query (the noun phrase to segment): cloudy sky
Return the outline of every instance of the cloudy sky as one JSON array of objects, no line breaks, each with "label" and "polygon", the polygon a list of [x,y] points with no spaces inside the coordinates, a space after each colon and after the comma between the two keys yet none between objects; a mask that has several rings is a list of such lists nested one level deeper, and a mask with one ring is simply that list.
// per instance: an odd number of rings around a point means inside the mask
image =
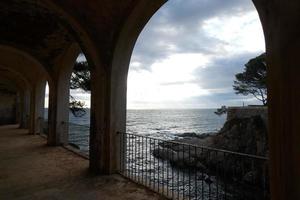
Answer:
[{"label": "cloudy sky", "polygon": [[[232,105],[253,104],[260,103],[251,97],[238,96],[234,93],[232,86],[235,74],[242,71],[245,63],[250,59],[265,51],[264,38],[258,15],[251,0],[169,0],[150,20],[139,37],[132,55],[128,79],[127,108],[132,109],[188,108],[216,108],[222,105]],[[78,90],[70,92],[75,98],[86,102],[89,108],[90,95]]]},{"label": "cloudy sky", "polygon": [[154,15],[139,37],[132,56],[128,80],[128,108],[215,108],[224,105],[237,105],[258,103],[252,97],[237,96],[233,91],[232,86],[235,74],[242,71],[245,63],[250,59],[265,51],[264,38],[258,15],[251,0],[170,0]]}]

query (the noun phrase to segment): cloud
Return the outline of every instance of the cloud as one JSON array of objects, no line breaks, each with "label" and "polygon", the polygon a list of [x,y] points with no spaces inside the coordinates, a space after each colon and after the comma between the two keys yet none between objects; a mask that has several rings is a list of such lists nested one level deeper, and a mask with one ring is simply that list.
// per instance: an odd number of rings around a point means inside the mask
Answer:
[{"label": "cloud", "polygon": [[[234,93],[232,86],[235,74],[242,71],[245,63],[250,59],[265,51],[264,38],[258,15],[250,0],[170,0],[155,14],[142,32],[136,44],[131,60],[128,81],[127,108],[214,108],[223,105],[231,105],[254,104],[258,101],[250,97],[239,96]],[[80,90],[72,90],[70,94],[78,100],[83,101],[90,107],[90,95]],[[86,60],[84,56],[80,55],[78,61]]]},{"label": "cloud", "polygon": [[[218,0],[191,0],[187,1],[181,0],[173,0],[167,2],[153,17],[147,25],[140,36],[135,47],[131,62],[138,62],[142,64],[140,67],[147,69],[155,62],[159,61],[170,55],[177,53],[200,53],[207,55],[222,53],[224,47],[228,46],[229,41],[222,37],[212,34],[213,30],[218,34],[224,32],[224,29],[231,29],[235,26],[235,30],[240,29],[241,33],[245,27],[249,27],[249,24],[242,26],[241,17],[245,17],[248,13],[252,13],[253,20],[252,21],[256,26],[258,17],[254,7],[251,1],[239,0],[228,0],[224,1]],[[224,27],[225,21],[229,21],[230,27]],[[224,28],[221,30],[216,30],[220,27]],[[235,21],[229,18],[235,18],[237,19]],[[212,27],[208,26],[211,24],[215,25]],[[253,34],[252,30],[249,34]]]},{"label": "cloud", "polygon": [[198,68],[200,63],[205,63],[207,59],[201,55],[195,54],[175,54],[166,58],[161,62],[157,62],[151,65],[151,69],[147,70],[131,71],[128,78],[128,96],[129,107],[134,106],[134,104],[143,104],[165,102],[172,102],[181,101],[193,96],[204,95],[208,93],[206,90],[204,90],[195,82],[193,74],[194,70]]},{"label": "cloud", "polygon": [[247,63],[249,59],[255,57],[262,52],[256,53],[250,53],[246,52],[246,53],[237,54],[230,56],[219,56],[215,58],[208,64],[206,68],[198,68],[195,72],[195,77],[197,77],[197,82],[202,88],[212,90],[217,90],[226,89],[225,92],[233,92],[232,87],[233,82],[236,74],[242,71],[245,63]]},{"label": "cloud", "polygon": [[131,61],[128,82],[128,107],[182,107],[209,107],[228,103],[233,105],[245,102],[258,103],[253,99],[235,95],[232,86],[235,74],[242,71],[244,64],[251,58],[265,51],[263,34],[258,15],[251,1],[239,0],[173,0],[167,2],[153,17],[140,35],[134,50]]},{"label": "cloud", "polygon": [[[70,95],[76,99],[78,101],[84,102],[84,107],[90,107],[90,97],[91,97],[90,93],[84,91],[80,89],[76,89],[74,90],[70,90]],[[47,82],[45,90],[45,98],[44,107],[47,108],[49,107],[49,86]]]}]

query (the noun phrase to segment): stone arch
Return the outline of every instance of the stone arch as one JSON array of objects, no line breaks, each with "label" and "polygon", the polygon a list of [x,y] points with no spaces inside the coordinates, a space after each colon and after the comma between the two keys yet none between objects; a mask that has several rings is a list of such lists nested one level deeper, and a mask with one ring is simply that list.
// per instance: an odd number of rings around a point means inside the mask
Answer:
[{"label": "stone arch", "polygon": [[[151,18],[161,6],[168,1],[162,0],[158,1],[150,2],[140,1],[127,19],[123,26],[118,38],[114,51],[112,65],[111,77],[111,81],[112,85],[116,85],[116,88],[112,91],[111,96],[111,104],[113,105],[110,111],[114,117],[111,126],[114,128],[110,131],[113,133],[118,131],[122,132],[126,132],[126,106],[127,84],[127,78],[130,60],[133,49],[138,38],[141,32]],[[261,4],[255,4],[257,10],[259,14],[264,10],[261,6]],[[264,15],[259,15],[262,22],[264,21]],[[118,145],[113,148],[118,150],[119,152]],[[263,29],[264,27],[264,23],[262,23]]]},{"label": "stone arch", "polygon": [[[32,76],[30,76],[31,71],[36,71],[45,77],[48,81],[48,82],[52,83],[52,79],[49,73],[45,67],[36,59],[32,56],[26,52],[20,50],[11,46],[4,45],[0,45],[0,49],[2,60],[1,58],[0,64],[6,66],[4,67],[12,69],[20,74],[22,74],[26,77],[28,81],[33,82],[36,80],[36,74]],[[29,69],[25,69],[22,65],[26,64],[28,68],[29,66]]]},{"label": "stone arch", "polygon": [[[264,33],[265,39],[266,51],[268,67],[268,90],[269,134],[271,191],[272,199],[296,199],[300,198],[299,185],[300,185],[299,172],[299,145],[300,141],[299,130],[300,119],[299,114],[299,101],[300,97],[299,88],[299,75],[300,71],[298,55],[300,46],[299,29],[300,22],[299,5],[296,1],[290,2],[283,2],[272,0],[252,0],[258,12]],[[123,39],[121,33],[114,55],[114,66],[120,66],[118,59],[118,47],[121,49],[123,41],[131,38],[125,34]],[[124,68],[128,68],[128,64],[124,63]]]},{"label": "stone arch", "polygon": [[18,72],[4,66],[0,65],[0,67],[1,75],[0,73],[1,78],[5,78],[4,77],[11,80],[16,83],[16,84],[20,90],[31,89],[32,85],[31,84],[26,77],[23,76]]},{"label": "stone arch", "polygon": [[[20,74],[18,75],[25,78],[30,84],[30,88],[24,92],[24,100],[25,102],[24,107],[26,115],[21,118],[29,118],[24,121],[29,121],[29,129],[30,133],[36,133],[38,126],[37,126],[39,118],[41,118],[43,113],[44,91],[44,83],[46,80],[51,84],[53,84],[53,80],[46,67],[39,62],[39,61],[29,54],[19,49],[17,49],[11,46],[1,45],[0,46],[1,59],[0,64],[14,72]],[[28,123],[21,123],[21,128],[22,127],[27,127],[22,125]],[[29,106],[30,110],[29,112],[27,108]]]},{"label": "stone arch", "polygon": [[[112,60],[111,73],[111,79],[110,81],[114,88],[111,91],[111,101],[110,99],[111,108],[110,112],[113,119],[110,123],[111,129],[110,134],[114,136],[116,132],[126,132],[126,120],[127,86],[127,78],[129,66],[131,55],[137,39],[143,29],[147,23],[156,12],[163,4],[167,2],[166,0],[160,0],[158,1],[140,1],[136,6],[126,21],[123,25],[121,30],[117,41],[115,46]],[[117,158],[121,156],[117,154],[120,152],[120,146],[115,144],[120,144],[118,136],[115,136],[114,142],[112,144],[112,154],[117,156]],[[119,161],[116,158],[112,164],[113,168],[120,166]]]},{"label": "stone arch", "polygon": [[[92,109],[91,112],[91,138],[90,149],[91,147],[90,156],[90,167],[93,171],[105,173],[113,173],[117,165],[116,156],[117,149],[115,149],[117,143],[114,141],[116,128],[109,127],[110,125],[115,126],[118,119],[119,113],[111,113],[110,108],[116,105],[111,105],[110,100],[114,98],[110,95],[115,94],[114,87],[112,90],[112,70],[111,66],[113,62],[109,56],[102,55],[99,50],[100,46],[94,45],[96,38],[89,35],[76,19],[63,9],[62,6],[49,0],[43,1],[48,8],[55,12],[57,16],[60,16],[60,21],[66,26],[70,33],[72,33],[86,57],[90,67],[92,79],[91,104]],[[140,7],[144,7],[145,11],[149,2],[144,0]],[[112,124],[110,124],[112,118],[117,119],[117,120],[113,120]],[[107,49],[107,51],[113,51],[113,49]],[[149,13],[154,12],[150,9]],[[101,139],[99,138],[99,134],[101,134]],[[119,107],[113,111],[117,111]],[[110,137],[112,133],[114,137]],[[107,57],[107,60],[102,58]],[[56,122],[51,123],[56,125]],[[118,95],[118,98],[122,97]]]},{"label": "stone arch", "polygon": [[29,116],[30,104],[30,94],[29,94],[32,89],[32,86],[26,78],[19,73],[15,71],[12,70],[12,69],[1,66],[0,67],[0,79],[3,80],[7,79],[13,82],[9,85],[15,85],[15,89],[17,93],[16,112],[17,121],[16,121],[22,128],[27,127],[27,120],[26,116]]},{"label": "stone arch", "polygon": [[75,62],[80,52],[79,46],[74,42],[62,55],[54,68],[54,75],[53,80],[54,78],[53,84],[49,85],[49,108],[48,112],[49,128],[49,132],[56,134],[49,134],[49,138],[48,143],[53,144],[68,144],[68,133],[69,111],[69,100],[70,90],[69,92],[70,84],[70,79]]},{"label": "stone arch", "polygon": [[300,169],[299,150],[300,138],[299,134],[300,126],[300,119],[299,115],[300,107],[299,101],[300,97],[299,89],[300,81],[299,77],[300,71],[299,65],[300,65],[298,57],[300,46],[299,28],[300,24],[299,2],[295,1],[288,2],[280,1],[253,0],[260,16],[265,36],[266,46],[266,52],[268,68],[268,99],[269,127],[270,171],[271,183],[270,187],[272,199],[300,199],[300,192],[299,188],[300,182]]},{"label": "stone arch", "polygon": [[12,80],[11,81],[11,77],[4,76],[2,73],[0,76],[0,103],[1,101],[0,110],[0,125],[11,124],[16,124],[18,120],[17,113],[17,98],[20,91],[20,85]]},{"label": "stone arch", "polygon": [[[103,95],[107,91],[103,88],[107,86],[105,82],[106,82],[108,75],[109,77],[110,66],[103,64],[100,53],[97,48],[94,44],[95,37],[91,37],[81,25],[74,17],[64,10],[60,4],[50,0],[42,0],[36,5],[44,7],[48,10],[54,13],[55,17],[58,21],[68,32],[73,38],[77,44],[77,45],[85,55],[89,65],[92,77],[92,79],[97,79],[102,81],[100,85],[102,94],[102,99],[104,99]],[[49,112],[50,117],[49,118],[49,132],[53,132],[52,136],[56,138],[48,139],[48,144],[56,145],[61,143],[60,139],[62,139],[64,144],[66,141],[66,137],[59,133],[56,133],[56,130],[60,129],[58,124],[60,124],[59,120],[60,121],[67,121],[65,117],[64,120],[56,119],[57,113],[57,105],[54,105],[54,112]],[[54,79],[53,82],[49,82],[49,88],[51,92],[53,87],[56,93],[57,93],[58,87],[56,82],[59,80],[70,80],[68,79],[62,78],[63,75],[67,75],[69,73],[57,73],[59,67],[56,66],[55,70],[48,73],[52,73],[51,78]],[[53,102],[57,102],[57,94],[54,95],[49,95],[49,103]],[[68,51],[68,49],[72,49],[73,43],[70,46],[66,51]],[[63,60],[63,52],[60,58]],[[68,93],[64,93],[63,97],[66,94],[70,94]],[[67,116],[65,114],[60,116]],[[92,95],[91,95],[93,100],[93,93]],[[97,84],[93,84],[94,86]],[[66,105],[66,103],[63,104]],[[53,120],[50,119],[53,118]]]},{"label": "stone arch", "polygon": [[[91,141],[93,141],[90,145],[90,168],[95,171],[101,171],[105,173],[110,173],[114,171],[118,165],[116,161],[117,145],[118,144],[115,140],[115,131],[119,130],[122,119],[118,116],[123,116],[126,110],[126,106],[124,107],[123,95],[123,86],[119,85],[124,83],[124,79],[123,68],[119,66],[129,61],[130,55],[130,49],[134,47],[134,43],[139,33],[142,28],[154,13],[165,1],[151,2],[149,7],[149,1],[141,1],[132,3],[133,10],[130,10],[130,20],[123,20],[120,29],[116,31],[117,38],[112,43],[108,52],[112,51],[112,58],[108,55],[102,55],[103,52],[99,51],[100,46],[95,44],[96,37],[87,32],[75,18],[62,8],[69,3],[55,3],[49,0],[44,0],[43,3],[60,17],[60,20],[74,37],[85,55],[90,66],[92,82],[91,101]],[[121,41],[129,35],[126,34],[132,34],[132,41]],[[121,68],[122,77],[117,77],[116,71]],[[133,18],[138,17],[143,17],[138,20]],[[101,139],[97,135],[101,133]],[[124,42],[122,47],[120,41]],[[126,53],[126,56],[121,55]],[[140,28],[135,27],[136,25]]]},{"label": "stone arch", "polygon": [[85,30],[76,19],[69,14],[61,7],[55,3],[51,0],[42,0],[43,4],[49,9],[55,13],[58,17],[59,21],[68,31],[74,38],[81,50],[84,54],[91,68],[100,67],[102,66],[101,61],[99,58],[100,53],[99,53],[97,48],[94,44],[92,38]]}]

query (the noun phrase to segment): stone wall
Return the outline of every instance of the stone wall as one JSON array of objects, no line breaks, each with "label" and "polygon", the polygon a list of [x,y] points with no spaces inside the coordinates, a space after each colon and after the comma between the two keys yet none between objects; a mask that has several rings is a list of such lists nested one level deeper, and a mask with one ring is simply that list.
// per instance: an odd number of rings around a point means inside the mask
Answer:
[{"label": "stone wall", "polygon": [[12,93],[4,92],[0,91],[0,125],[11,124],[17,123],[16,122],[16,94]]},{"label": "stone wall", "polygon": [[243,118],[247,118],[258,115],[261,116],[261,117],[267,126],[268,116],[268,110],[266,106],[248,106],[246,107],[228,107],[227,112],[227,121],[232,119],[235,118],[241,119]]}]

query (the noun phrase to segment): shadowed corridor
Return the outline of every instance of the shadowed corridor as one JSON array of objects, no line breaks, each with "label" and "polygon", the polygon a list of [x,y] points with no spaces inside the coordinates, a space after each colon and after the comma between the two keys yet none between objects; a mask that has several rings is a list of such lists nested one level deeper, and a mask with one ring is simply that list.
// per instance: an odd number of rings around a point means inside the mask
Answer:
[{"label": "shadowed corridor", "polygon": [[1,126],[0,131],[0,199],[93,199],[157,199],[163,199],[163,198],[117,175],[107,176],[93,176],[88,173],[88,161],[61,147],[50,147],[46,146],[46,140],[37,135],[28,135],[27,130],[23,129],[17,129],[16,126]]}]

